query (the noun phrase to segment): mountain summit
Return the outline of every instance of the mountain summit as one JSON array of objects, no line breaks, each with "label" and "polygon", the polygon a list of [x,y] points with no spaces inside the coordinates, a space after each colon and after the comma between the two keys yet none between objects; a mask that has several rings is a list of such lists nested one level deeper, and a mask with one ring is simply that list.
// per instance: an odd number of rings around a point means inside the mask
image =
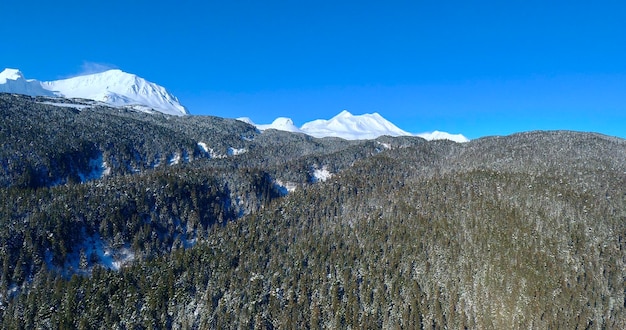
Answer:
[{"label": "mountain summit", "polygon": [[168,92],[165,88],[135,75],[116,69],[103,72],[55,81],[43,82],[42,85],[45,89],[61,93],[64,97],[75,98],[85,98],[99,101],[116,106],[125,106],[127,105],[151,108],[167,114],[176,115],[185,115],[190,113],[179,102],[177,98]]},{"label": "mountain summit", "polygon": [[57,96],[71,98],[83,98],[98,101],[114,106],[130,106],[139,110],[147,111],[152,109],[169,115],[186,115],[190,113],[182,106],[176,97],[170,93],[163,87],[148,81],[138,76],[115,69],[93,74],[79,76],[61,80],[42,82],[33,79],[27,80],[18,69],[6,69],[0,73],[0,92],[24,94],[34,96]]},{"label": "mountain summit", "polygon": [[17,80],[24,79],[23,75],[20,70],[7,68],[5,70],[0,73],[0,83],[4,84],[9,80]]},{"label": "mountain summit", "polygon": [[412,135],[402,130],[387,120],[377,113],[358,115],[356,116],[345,110],[329,120],[318,119],[304,124],[301,128],[301,130],[312,136],[316,137],[335,136],[351,140],[362,139],[373,139],[381,135],[400,136]]},{"label": "mountain summit", "polygon": [[32,79],[25,79],[21,71],[17,69],[12,69],[8,68],[1,72],[0,73],[0,92],[22,94],[37,96],[55,96],[55,94],[48,90],[44,89],[39,81]]},{"label": "mountain summit", "polygon": [[429,133],[412,134],[401,129],[377,113],[358,115],[353,115],[348,110],[344,110],[329,120],[319,119],[308,122],[298,128],[290,118],[280,117],[270,124],[254,124],[250,118],[238,118],[239,120],[255,126],[260,130],[273,129],[292,132],[303,133],[317,138],[330,137],[339,137],[348,140],[363,140],[374,139],[380,136],[386,135],[391,136],[416,136],[421,137],[427,140],[449,140],[457,142],[467,142],[470,140],[461,134],[451,134],[444,132],[436,131]]}]

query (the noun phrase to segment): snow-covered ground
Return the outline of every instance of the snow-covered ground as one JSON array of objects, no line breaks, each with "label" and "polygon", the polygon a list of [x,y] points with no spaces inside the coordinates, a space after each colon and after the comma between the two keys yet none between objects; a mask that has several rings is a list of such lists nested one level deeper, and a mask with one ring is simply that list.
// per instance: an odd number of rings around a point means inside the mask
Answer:
[{"label": "snow-covered ground", "polygon": [[242,154],[247,152],[247,149],[243,148],[236,148],[230,147],[228,150],[228,155],[233,156],[241,155]]},{"label": "snow-covered ground", "polygon": [[170,166],[179,164],[181,159],[181,155],[180,153],[176,153],[170,157],[168,161],[168,163]]},{"label": "snow-covered ground", "polygon": [[298,185],[292,182],[284,182],[280,180],[275,180],[275,185],[283,196],[295,191]]},{"label": "snow-covered ground", "polygon": [[321,168],[314,167],[312,175],[314,182],[323,182],[327,180],[332,177],[333,174],[328,170],[327,166],[324,166]]},{"label": "snow-covered ground", "polygon": [[[74,248],[74,251],[68,254],[61,272],[67,276],[78,273],[89,274],[95,266],[101,266],[113,270],[118,271],[124,266],[130,263],[135,259],[135,255],[128,246],[124,246],[117,248],[112,247],[102,240],[98,234],[88,236],[83,234],[85,237],[82,243]],[[48,267],[52,269],[57,268],[52,262],[52,255],[48,252],[45,259]]]},{"label": "snow-covered ground", "polygon": [[59,103],[47,101],[45,102],[40,102],[40,104],[53,105],[53,106],[62,107],[74,108],[80,110],[82,110],[86,108],[90,108],[93,106],[91,105],[82,104],[66,103]]},{"label": "snow-covered ground", "polygon": [[209,149],[206,143],[202,142],[198,142],[197,144],[204,153],[209,153]]}]

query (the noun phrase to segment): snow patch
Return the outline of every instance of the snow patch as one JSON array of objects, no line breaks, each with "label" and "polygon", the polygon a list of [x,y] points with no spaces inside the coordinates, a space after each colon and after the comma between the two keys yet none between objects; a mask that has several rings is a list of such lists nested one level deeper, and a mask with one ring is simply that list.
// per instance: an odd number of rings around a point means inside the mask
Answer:
[{"label": "snow patch", "polygon": [[315,167],[313,170],[312,176],[313,178],[313,182],[323,182],[327,180],[333,176],[333,175],[327,168],[327,166],[323,166],[321,169]]},{"label": "snow patch", "polygon": [[218,159],[226,158],[227,156],[228,155],[221,154],[215,151],[214,149],[210,148],[209,149],[209,154],[211,158]]},{"label": "snow patch", "polygon": [[381,142],[378,142],[379,145],[384,146],[382,147],[388,150],[391,150],[392,148],[392,146],[390,144]]},{"label": "snow patch", "polygon": [[15,297],[20,291],[20,288],[16,283],[12,282],[11,282],[7,289],[6,293],[0,293],[0,309],[4,309],[5,307],[3,302],[9,298]]},{"label": "snow patch", "polygon": [[184,163],[188,163],[192,160],[191,159],[188,152],[185,150],[183,150],[182,153],[182,159]]},{"label": "snow patch", "polygon": [[203,152],[208,154],[209,153],[209,149],[206,143],[202,142],[198,142],[197,144]]},{"label": "snow patch", "polygon": [[247,149],[243,148],[239,149],[231,147],[229,148],[228,149],[228,155],[231,156],[235,156],[243,154],[247,152]]},{"label": "snow patch", "polygon": [[228,157],[226,156],[228,155],[221,154],[215,151],[214,149],[210,148],[209,150],[209,154],[211,158],[219,159]]},{"label": "snow patch", "polygon": [[274,184],[277,189],[281,194],[283,196],[285,196],[295,191],[297,187],[297,184],[292,182],[283,182],[280,180],[276,180]]},{"label": "snow patch", "polygon": [[90,108],[93,106],[84,104],[64,103],[62,103],[47,101],[43,102],[37,102],[40,104],[50,105],[60,107],[74,108],[78,110],[83,110],[86,108]]},{"label": "snow patch", "polygon": [[181,155],[180,153],[176,153],[168,160],[168,164],[171,166],[179,164],[181,159]]},{"label": "snow patch", "polygon": [[197,238],[190,238],[192,239],[187,239],[183,240],[183,244],[184,248],[190,248],[196,245],[197,243]]},{"label": "snow patch", "polygon": [[110,175],[112,170],[110,166],[109,166],[107,162],[103,161],[102,165],[104,170],[103,169],[102,175],[104,176],[108,176]]},{"label": "snow patch", "polygon": [[[207,155],[212,159],[218,159],[227,158],[227,155],[221,154],[216,151],[212,148],[208,147],[207,143],[202,142],[198,142],[197,144],[201,151]],[[248,150],[243,149],[239,149],[229,148],[228,153],[228,155],[235,155],[244,152]]]},{"label": "snow patch", "polygon": [[135,254],[127,246],[116,251],[113,255],[113,260],[114,260],[110,265],[110,269],[111,269],[118,271],[124,266],[130,263],[135,259]]},{"label": "snow patch", "polygon": [[[95,266],[99,266],[113,270],[118,271],[124,266],[134,261],[135,255],[127,245],[116,249],[110,247],[97,233],[90,236],[85,235],[83,242],[75,247],[71,253],[68,253],[61,272],[68,277],[74,274],[82,274],[89,275]],[[52,254],[47,250],[45,258],[48,267],[52,269],[59,268],[52,264]]]},{"label": "snow patch", "polygon": [[251,142],[249,141],[254,141],[254,136],[249,136],[241,135],[241,139],[244,141]]},{"label": "snow patch", "polygon": [[153,169],[159,167],[161,164],[161,158],[159,154],[155,155],[154,159],[150,165],[149,166]]}]

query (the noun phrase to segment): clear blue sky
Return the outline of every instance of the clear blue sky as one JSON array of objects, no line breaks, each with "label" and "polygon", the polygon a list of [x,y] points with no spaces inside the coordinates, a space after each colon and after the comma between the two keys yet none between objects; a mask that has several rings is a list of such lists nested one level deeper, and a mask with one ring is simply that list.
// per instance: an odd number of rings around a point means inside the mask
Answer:
[{"label": "clear blue sky", "polygon": [[403,129],[415,133],[437,130],[463,134],[470,138],[541,129],[566,129],[599,132],[626,138],[626,1],[417,1],[210,1],[48,1],[7,0],[0,2],[0,66],[18,68],[29,78],[50,80],[108,67],[116,67],[167,87],[194,114],[207,114],[233,118],[247,116],[257,123],[268,123],[278,116],[292,117],[296,125],[318,118],[328,119],[345,109],[355,114],[377,112]]}]

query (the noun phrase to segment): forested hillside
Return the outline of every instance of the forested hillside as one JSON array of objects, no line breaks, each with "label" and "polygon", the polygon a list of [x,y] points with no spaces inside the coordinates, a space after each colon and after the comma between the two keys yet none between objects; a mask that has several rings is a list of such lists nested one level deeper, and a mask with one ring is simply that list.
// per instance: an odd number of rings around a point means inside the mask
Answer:
[{"label": "forested hillside", "polygon": [[[74,108],[51,105],[49,100],[0,93],[0,111],[5,119],[0,125],[0,186],[1,323],[3,328],[203,329],[244,328],[567,328],[626,328],[626,141],[591,133],[563,132],[532,132],[503,137],[489,137],[462,144],[408,137],[358,141],[312,138],[305,135],[274,131],[259,132],[245,123],[214,117],[171,117],[103,107]],[[79,101],[53,99],[54,104]]]}]

